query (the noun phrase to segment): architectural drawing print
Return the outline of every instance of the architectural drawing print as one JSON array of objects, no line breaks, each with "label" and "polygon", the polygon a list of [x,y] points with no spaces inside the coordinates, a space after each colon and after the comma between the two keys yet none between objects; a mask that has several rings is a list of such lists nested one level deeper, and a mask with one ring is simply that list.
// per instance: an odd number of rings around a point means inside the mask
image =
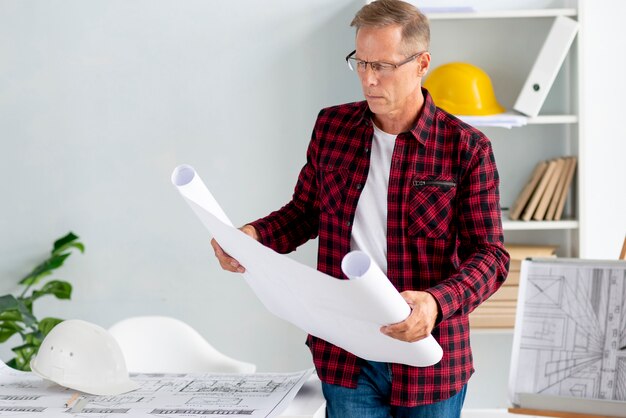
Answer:
[{"label": "architectural drawing print", "polygon": [[233,407],[241,404],[243,400],[242,398],[234,397],[225,398],[220,396],[215,397],[207,396],[200,397],[192,397],[185,403],[188,405],[219,405]]},{"label": "architectural drawing print", "polygon": [[206,393],[243,393],[270,394],[285,386],[289,386],[293,384],[293,379],[277,379],[274,377],[266,377],[262,375],[255,377],[246,376],[245,378],[233,374],[232,376],[213,379],[194,380],[186,387],[181,392]]},{"label": "architectural drawing print", "polygon": [[131,406],[144,404],[148,404],[154,400],[154,396],[135,396],[127,394],[126,395],[108,396],[97,396],[90,398],[90,405],[94,406],[110,408],[117,408],[125,406]]},{"label": "architectural drawing print", "polygon": [[519,347],[514,388],[514,393],[528,393],[619,401],[626,401],[626,318],[624,306],[626,302],[626,269],[620,266],[600,265],[585,266],[554,262],[528,263],[523,301],[523,319],[519,339]]},{"label": "architectural drawing print", "polygon": [[37,400],[42,396],[36,395],[0,395],[0,401],[28,401]]},{"label": "architectural drawing print", "polygon": [[[221,416],[228,415],[273,418],[283,411],[312,373],[313,369],[287,373],[264,373],[242,374],[209,373],[161,375],[135,375],[134,379],[141,387],[135,391],[115,396],[99,396],[83,394],[76,399],[76,391],[47,382],[31,373],[18,372],[0,363],[0,416],[30,417],[35,416],[57,418],[69,417],[80,418],[134,417],[159,415],[178,416]],[[76,401],[69,406],[69,399]]]},{"label": "architectural drawing print", "polygon": [[249,416],[253,415],[254,411],[253,409],[203,409],[199,410],[195,409],[155,409],[150,412],[151,415],[165,415],[169,416],[176,415],[192,416],[196,415],[203,416],[221,416],[225,415],[238,416]]}]

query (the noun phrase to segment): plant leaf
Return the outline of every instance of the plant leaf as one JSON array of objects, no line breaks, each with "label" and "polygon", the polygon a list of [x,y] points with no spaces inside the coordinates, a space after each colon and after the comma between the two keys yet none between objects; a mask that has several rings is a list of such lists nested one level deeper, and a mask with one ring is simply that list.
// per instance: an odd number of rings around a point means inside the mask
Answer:
[{"label": "plant leaf", "polygon": [[36,354],[38,347],[33,344],[23,344],[23,345],[15,347],[11,350],[16,354],[15,363],[16,369],[26,371],[30,371],[30,361],[32,357]]},{"label": "plant leaf", "polygon": [[45,295],[51,294],[60,299],[71,299],[72,288],[71,284],[65,281],[56,280],[52,280],[44,285],[40,290],[33,291],[32,295],[31,297],[33,301]]},{"label": "plant leaf", "polygon": [[24,324],[28,327],[30,327],[36,324],[37,320],[26,305],[22,300],[17,300],[18,308],[18,309],[21,314],[22,315]]},{"label": "plant leaf", "polygon": [[14,369],[20,370],[17,364],[17,358],[14,357],[6,363],[6,365]]},{"label": "plant leaf", "polygon": [[15,309],[6,310],[1,312],[0,313],[0,321],[4,321],[5,320],[22,322],[22,316],[18,310],[17,309],[17,305]]},{"label": "plant leaf", "polygon": [[75,248],[82,252],[83,254],[84,250],[84,245],[79,242],[75,242],[79,237],[71,232],[70,231],[67,235],[55,241],[54,246],[52,252],[53,255],[59,254],[71,248]]},{"label": "plant leaf", "polygon": [[63,319],[56,318],[50,317],[46,317],[48,318],[43,318],[39,323],[39,329],[43,336],[44,338],[55,326],[64,321]]},{"label": "plant leaf", "polygon": [[56,269],[62,266],[65,260],[72,253],[61,254],[53,255],[33,269],[33,271],[22,279],[20,280],[19,284],[30,286],[36,284],[44,277],[51,274],[52,270]]},{"label": "plant leaf", "polygon": [[35,347],[39,347],[41,344],[44,337],[43,333],[38,329],[34,331],[23,336],[24,342],[24,343],[33,345]]},{"label": "plant leaf", "polygon": [[8,294],[10,295],[5,295],[0,297],[0,312],[3,312],[9,310],[17,309],[18,307],[18,302],[16,298],[12,295]]},{"label": "plant leaf", "polygon": [[10,337],[24,329],[16,323],[12,321],[2,321],[0,324],[0,343],[7,341]]}]

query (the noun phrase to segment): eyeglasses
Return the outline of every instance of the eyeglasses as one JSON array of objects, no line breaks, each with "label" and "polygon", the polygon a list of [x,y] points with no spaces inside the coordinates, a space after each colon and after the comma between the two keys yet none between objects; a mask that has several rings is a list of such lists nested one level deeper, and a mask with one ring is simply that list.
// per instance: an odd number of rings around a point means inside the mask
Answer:
[{"label": "eyeglasses", "polygon": [[345,59],[350,70],[359,72],[360,73],[364,73],[369,65],[374,73],[381,76],[391,74],[395,69],[412,61],[427,51],[422,51],[417,53],[398,63],[379,62],[381,61],[369,62],[355,58],[356,50],[355,50],[348,54]]}]

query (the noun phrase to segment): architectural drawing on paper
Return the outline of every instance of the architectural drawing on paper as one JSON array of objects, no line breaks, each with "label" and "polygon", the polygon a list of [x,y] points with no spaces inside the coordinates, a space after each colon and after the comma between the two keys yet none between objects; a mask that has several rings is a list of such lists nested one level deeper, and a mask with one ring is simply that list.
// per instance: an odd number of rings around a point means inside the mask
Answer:
[{"label": "architectural drawing on paper", "polygon": [[312,373],[313,369],[287,373],[230,374],[216,373],[146,375],[141,373],[133,377],[141,387],[135,391],[115,396],[99,396],[83,394],[74,404],[68,407],[68,399],[74,399],[75,391],[56,385],[52,385],[31,373],[18,372],[0,363],[0,416],[48,416],[53,417],[70,416],[78,418],[105,418],[113,416],[124,416],[128,417],[164,415],[173,416],[212,416],[233,415],[266,418],[275,417],[283,411]]},{"label": "architectural drawing on paper", "polygon": [[29,379],[30,380],[17,381],[17,380],[6,382],[0,383],[0,388],[13,389],[20,389],[18,390],[27,389],[35,389],[39,388],[40,384],[35,380]]},{"label": "architectural drawing on paper", "polygon": [[[129,408],[83,408],[79,414],[74,414],[75,417],[79,417],[86,416],[93,417],[97,414],[101,414],[104,416],[114,414],[128,414],[130,410]],[[68,409],[66,412],[70,413],[72,409]]]},{"label": "architectural drawing on paper", "polygon": [[220,405],[232,407],[242,404],[243,399],[239,397],[233,397],[225,398],[220,395],[214,397],[210,396],[195,397],[191,397],[185,404],[192,405]]},{"label": "architectural drawing on paper", "polygon": [[256,377],[231,375],[233,376],[219,378],[195,380],[191,381],[181,392],[206,393],[245,393],[270,394],[283,387],[293,385],[294,379],[266,377],[262,376]]},{"label": "architectural drawing on paper", "polygon": [[516,329],[516,341],[519,341],[517,364],[514,385],[514,393],[528,393],[619,401],[626,401],[626,309],[626,268],[622,265],[603,264],[599,263],[587,265],[552,262],[528,262],[523,303],[521,330]]},{"label": "architectural drawing on paper", "polygon": [[164,415],[168,416],[177,415],[191,416],[196,415],[202,416],[215,415],[250,416],[254,413],[254,409],[200,409],[155,409],[149,412],[152,415]]},{"label": "architectural drawing on paper", "polygon": [[188,378],[180,378],[176,377],[172,379],[168,379],[167,377],[158,378],[141,376],[138,376],[133,379],[140,384],[140,388],[135,392],[144,393],[168,393],[181,392],[194,379]]},{"label": "architectural drawing on paper", "polygon": [[42,396],[36,395],[0,395],[0,401],[28,401],[37,400]]},{"label": "architectural drawing on paper", "polygon": [[41,413],[45,411],[47,409],[44,407],[39,407],[17,406],[0,406],[0,412],[9,412],[32,413]]},{"label": "architectural drawing on paper", "polygon": [[149,396],[126,394],[121,395],[111,396],[96,396],[90,399],[90,405],[103,407],[112,408],[123,406],[129,406],[143,404],[148,404],[154,400],[154,396]]}]

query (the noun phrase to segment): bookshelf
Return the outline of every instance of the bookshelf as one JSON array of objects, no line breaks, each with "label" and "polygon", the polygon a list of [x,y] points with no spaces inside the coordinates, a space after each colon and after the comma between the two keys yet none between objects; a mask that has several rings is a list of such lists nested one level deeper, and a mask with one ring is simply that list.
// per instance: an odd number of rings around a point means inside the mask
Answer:
[{"label": "bookshelf", "polygon": [[545,17],[568,16],[573,17],[577,15],[577,12],[575,8],[555,8],[553,9],[541,9],[497,10],[485,10],[473,12],[464,12],[432,13],[428,13],[428,16],[431,21],[438,20],[445,20],[484,19],[507,18],[524,18]]},{"label": "bookshelf", "polygon": [[[581,120],[579,109],[580,74],[578,70],[580,30],[538,116],[528,119],[526,125],[509,129],[486,126],[479,127],[492,141],[499,171],[503,226],[506,244],[555,245],[557,256],[580,257],[580,176],[584,174],[584,165],[578,152],[582,149]],[[463,61],[479,66],[490,75],[498,100],[510,112],[555,18],[561,15],[580,21],[577,1],[547,1],[521,0],[514,2],[493,2],[477,0],[472,2],[475,13],[427,13],[431,23],[432,69],[446,62]],[[477,373],[469,388],[466,404],[469,408],[503,406],[508,404],[506,389],[513,330],[511,326],[476,326],[478,320],[470,315],[473,351]],[[579,163],[562,218],[558,221],[523,221],[509,219],[509,211],[538,162],[565,156],[577,156]],[[418,7],[447,5],[452,2],[434,1],[413,1]]]},{"label": "bookshelf", "polygon": [[[501,181],[500,187],[505,244],[556,245],[556,255],[560,257],[580,257],[581,223],[581,179],[584,175],[585,164],[579,153],[582,148],[583,138],[581,134],[579,48],[582,30],[580,30],[538,115],[528,119],[526,125],[507,129],[491,126],[479,127],[492,141]],[[490,75],[499,102],[510,112],[556,17],[563,16],[580,21],[580,6],[577,0],[518,0],[514,2],[495,2],[488,0],[461,1],[435,0],[407,0],[425,10],[431,24],[431,39],[432,69],[444,63],[457,61],[468,62],[478,66]],[[562,218],[558,221],[516,221],[509,219],[508,212],[538,162],[565,156],[576,156],[579,162]],[[472,344],[477,372],[469,388],[465,404],[467,408],[504,407],[508,404],[506,390],[513,331],[511,327],[496,327],[484,328],[472,327]],[[427,8],[469,6],[476,10],[472,12],[431,13]]]},{"label": "bookshelf", "polygon": [[[538,161],[577,155],[580,148],[580,118],[578,102],[578,42],[579,32],[538,116],[528,119],[526,125],[509,129],[487,126],[478,127],[491,139],[501,179],[501,201],[506,242],[555,245],[559,246],[558,256],[578,257],[580,220],[577,201],[580,195],[577,191],[581,169],[580,163],[576,168],[577,172],[571,186],[561,220],[540,221],[536,220],[522,221],[508,219],[508,213]],[[531,69],[555,18],[561,16],[578,19],[578,11],[576,1],[559,1],[543,2],[547,7],[537,7],[539,2],[531,0],[515,1],[515,7],[500,5],[487,1],[472,1],[473,12],[445,13],[427,13],[431,23],[432,69],[447,62],[464,61],[479,66],[490,75],[498,100],[510,112]],[[419,7],[446,7],[450,2],[413,1]]]}]

